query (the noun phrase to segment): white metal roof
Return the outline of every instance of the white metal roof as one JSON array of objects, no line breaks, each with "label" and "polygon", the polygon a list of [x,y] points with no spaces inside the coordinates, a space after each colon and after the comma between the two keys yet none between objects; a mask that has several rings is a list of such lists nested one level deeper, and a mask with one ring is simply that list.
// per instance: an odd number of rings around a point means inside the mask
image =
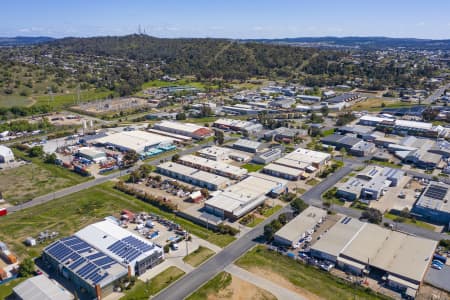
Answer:
[{"label": "white metal roof", "polygon": [[247,175],[248,171],[246,169],[235,166],[225,163],[218,161],[212,160],[202,157],[191,155],[185,155],[181,157],[180,156],[179,161],[197,166],[201,169],[205,168],[209,171],[210,170],[216,170],[220,172],[232,174],[234,176],[241,177]]},{"label": "white metal roof", "polygon": [[313,206],[309,206],[297,216],[279,230],[277,231],[275,235],[289,241],[293,243],[298,241],[306,231],[313,229],[327,214],[327,211]]},{"label": "white metal roof", "polygon": [[44,275],[38,275],[40,276],[35,276],[28,279],[13,288],[14,293],[22,299],[27,300],[70,300],[75,299],[73,295],[55,283]]},{"label": "white metal roof", "polygon": [[137,152],[142,152],[147,147],[156,146],[160,144],[168,144],[173,143],[174,139],[169,137],[147,132],[138,130],[134,131],[131,131],[115,133],[109,135],[101,138],[97,139],[97,143],[115,145],[121,148],[131,149]]}]

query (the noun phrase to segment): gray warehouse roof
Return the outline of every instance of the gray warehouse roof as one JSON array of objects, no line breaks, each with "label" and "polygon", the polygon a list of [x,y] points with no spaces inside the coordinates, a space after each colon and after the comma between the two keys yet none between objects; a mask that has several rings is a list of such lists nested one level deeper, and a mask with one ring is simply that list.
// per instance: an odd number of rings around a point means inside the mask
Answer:
[{"label": "gray warehouse roof", "polygon": [[28,279],[13,288],[14,293],[22,299],[27,300],[69,300],[74,299],[73,295],[68,292],[61,287],[57,285],[44,275],[39,275]]}]

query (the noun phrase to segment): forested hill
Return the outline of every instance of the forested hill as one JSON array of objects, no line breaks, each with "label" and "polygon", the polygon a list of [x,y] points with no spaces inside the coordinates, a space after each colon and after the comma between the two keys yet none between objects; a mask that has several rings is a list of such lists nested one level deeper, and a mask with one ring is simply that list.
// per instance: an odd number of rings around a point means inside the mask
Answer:
[{"label": "forested hill", "polygon": [[[130,35],[119,37],[67,38],[54,41],[40,47],[57,48],[62,51],[80,54],[120,57],[144,62],[163,61],[163,68],[167,73],[176,74],[193,74],[204,78],[243,79],[253,76],[265,76],[269,75],[280,76],[288,76],[303,70],[306,62],[314,56],[314,60],[325,62],[330,61],[337,61],[343,54],[335,51],[319,51],[315,49],[256,43],[243,43],[236,41],[221,39],[164,39],[141,35]],[[322,64],[310,64],[318,67],[317,73],[322,72]]]}]

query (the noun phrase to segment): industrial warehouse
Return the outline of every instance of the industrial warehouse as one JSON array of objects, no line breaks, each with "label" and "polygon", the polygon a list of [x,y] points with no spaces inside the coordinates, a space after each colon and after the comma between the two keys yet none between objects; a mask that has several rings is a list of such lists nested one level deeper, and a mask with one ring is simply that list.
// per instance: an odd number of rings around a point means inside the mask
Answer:
[{"label": "industrial warehouse", "polygon": [[327,153],[316,151],[300,148],[298,148],[292,152],[264,167],[263,172],[274,176],[283,178],[294,181],[299,179],[308,177],[305,172],[312,173],[323,168],[331,159],[331,155]]},{"label": "industrial warehouse", "polygon": [[173,162],[166,162],[157,166],[157,172],[163,175],[186,182],[187,183],[201,187],[203,187],[213,191],[224,188],[232,183],[228,178],[207,172],[177,163]]},{"label": "industrial warehouse", "polygon": [[137,153],[142,154],[158,147],[163,146],[172,145],[176,139],[156,134],[143,131],[135,130],[137,131],[125,131],[111,134],[100,138],[95,141],[97,144],[101,144],[107,146],[111,146],[121,151],[134,151]]},{"label": "industrial warehouse", "polygon": [[371,200],[378,200],[384,193],[386,188],[392,186],[396,186],[400,180],[404,175],[404,172],[398,169],[376,166],[369,166],[348,181],[339,184],[336,194],[339,197],[352,201],[359,199],[364,202],[367,202]]},{"label": "industrial warehouse", "polygon": [[164,258],[162,248],[140,237],[121,227],[115,222],[109,219],[92,224],[80,230],[72,236],[61,239],[51,244],[44,249],[42,256],[43,260],[62,276],[73,283],[78,288],[85,291],[88,295],[100,299],[113,292],[114,285],[119,280],[127,276],[139,275],[161,262]]},{"label": "industrial warehouse", "polygon": [[273,177],[258,173],[251,173],[247,178],[235,184],[228,187],[223,191],[217,194],[205,202],[205,207],[206,211],[222,218],[228,218],[232,220],[236,219],[244,215],[265,202],[268,196],[276,196],[286,191],[286,181],[281,179],[276,179]]},{"label": "industrial warehouse", "polygon": [[439,224],[448,225],[450,222],[450,206],[449,199],[450,201],[449,185],[443,183],[432,181],[428,185],[422,193],[416,203],[412,210],[413,213],[428,221]]},{"label": "industrial warehouse", "polygon": [[389,230],[373,224],[365,223],[351,217],[344,217],[324,234],[322,238],[311,246],[311,256],[333,262],[341,269],[359,275],[375,273],[381,273],[390,287],[405,291],[409,290],[408,294],[415,294],[422,282],[427,269],[432,260],[437,245],[436,241],[409,235],[400,232]]},{"label": "industrial warehouse", "polygon": [[317,225],[323,222],[327,215],[327,211],[313,206],[309,206],[297,216],[287,224],[275,233],[274,239],[274,243],[294,248],[297,248],[299,244],[308,234],[312,234],[314,230]]},{"label": "industrial warehouse", "polygon": [[245,169],[225,163],[207,159],[202,157],[191,155],[186,155],[179,158],[178,162],[184,165],[188,166],[212,173],[218,175],[231,178],[237,180],[243,179],[247,175],[248,171]]},{"label": "industrial warehouse", "polygon": [[212,130],[206,127],[205,127],[190,123],[182,123],[170,121],[164,121],[160,123],[154,124],[154,129],[167,132],[187,136],[199,140],[207,137],[212,135]]}]

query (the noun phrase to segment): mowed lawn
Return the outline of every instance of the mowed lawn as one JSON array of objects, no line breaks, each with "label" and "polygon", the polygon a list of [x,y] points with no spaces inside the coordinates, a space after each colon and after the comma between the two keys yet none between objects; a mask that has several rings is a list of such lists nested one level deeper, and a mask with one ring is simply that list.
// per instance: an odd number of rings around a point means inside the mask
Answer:
[{"label": "mowed lawn", "polygon": [[175,266],[171,266],[147,282],[145,282],[138,280],[133,288],[126,292],[126,296],[119,298],[122,300],[130,300],[147,299],[151,296],[156,294],[178,279],[186,273]]},{"label": "mowed lawn", "polygon": [[12,294],[12,292],[13,288],[28,278],[18,278],[1,285],[0,286],[0,299],[5,299]]},{"label": "mowed lawn", "polygon": [[127,209],[134,211],[143,211],[157,213],[173,220],[198,237],[203,238],[222,247],[236,239],[232,236],[219,234],[184,219],[177,217],[172,214],[161,211],[157,208],[113,188],[113,182],[108,182],[103,184],[60,198],[2,217],[0,221],[1,228],[0,233],[0,240],[6,243],[16,253],[22,258],[28,256],[34,257],[39,255],[44,247],[52,241],[33,247],[26,247],[22,242],[29,236],[35,237],[42,231],[46,230],[59,232],[59,237],[67,236],[92,223],[101,220],[105,217],[111,215],[119,216],[121,209]]},{"label": "mowed lawn", "polygon": [[209,258],[215,254],[215,252],[208,248],[201,246],[200,247],[188,255],[183,258],[183,261],[194,267],[198,266]]},{"label": "mowed lawn", "polygon": [[1,185],[0,190],[3,194],[3,198],[11,204],[15,205],[29,201],[36,197],[90,180],[92,178],[85,177],[58,166],[44,163],[38,160],[33,160],[33,163],[29,163],[16,168],[0,171]]},{"label": "mowed lawn", "polygon": [[241,166],[241,167],[245,169],[249,172],[256,172],[262,169],[263,167],[264,169],[264,165],[248,163]]},{"label": "mowed lawn", "polygon": [[334,276],[327,272],[319,270],[311,266],[297,262],[287,257],[272,251],[267,250],[264,246],[257,246],[244,255],[244,256],[237,260],[236,264],[241,267],[250,271],[257,269],[275,273],[291,282],[292,284],[310,292],[322,298],[331,300],[352,299],[366,299],[370,300],[381,299],[391,299],[388,297],[377,294],[373,291],[360,286],[352,285],[344,280]]}]

